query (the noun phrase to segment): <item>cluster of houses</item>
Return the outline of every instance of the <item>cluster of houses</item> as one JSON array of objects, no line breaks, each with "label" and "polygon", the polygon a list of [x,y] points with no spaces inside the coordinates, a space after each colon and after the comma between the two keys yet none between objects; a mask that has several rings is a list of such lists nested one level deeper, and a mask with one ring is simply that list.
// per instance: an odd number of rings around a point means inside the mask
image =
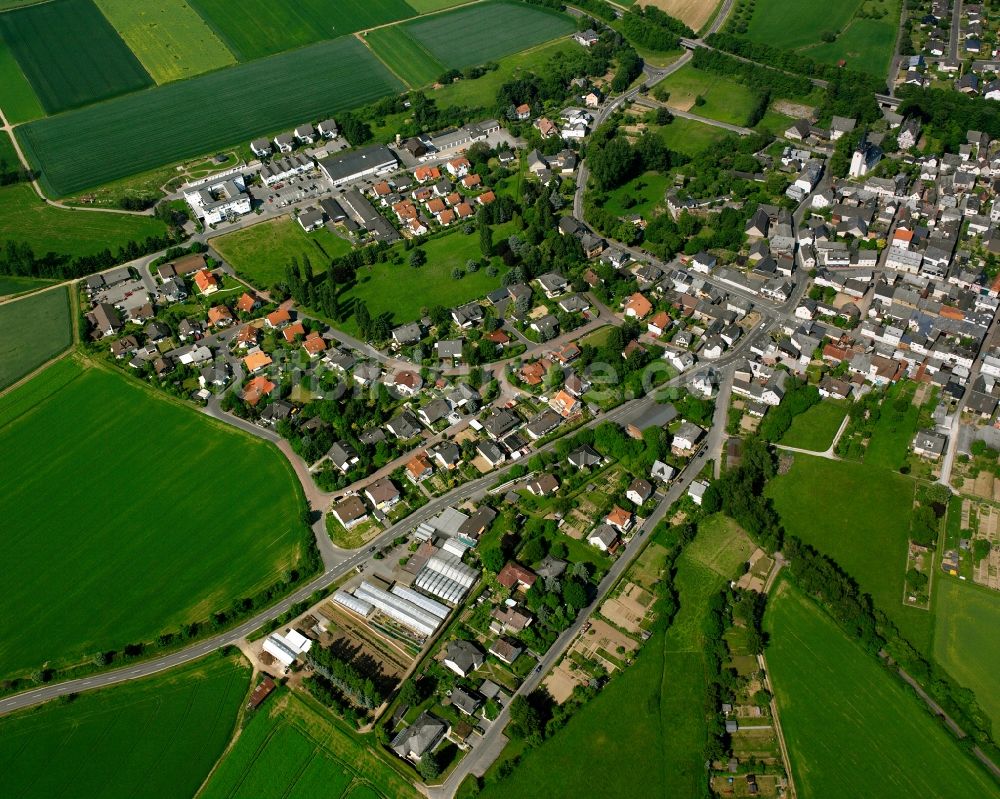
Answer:
[{"label": "cluster of houses", "polygon": [[896,84],[926,87],[943,83],[953,85],[956,91],[969,95],[983,96],[987,99],[1000,101],[1000,50],[996,45],[996,21],[989,18],[982,4],[960,4],[957,32],[951,30],[955,19],[953,2],[946,0],[932,0],[924,13],[914,12],[914,23],[910,32],[916,53],[902,58]]},{"label": "cluster of houses", "polygon": [[261,138],[251,141],[250,148],[254,155],[261,159],[268,158],[273,155],[284,156],[292,154],[297,148],[312,146],[323,140],[334,140],[338,135],[338,127],[336,121],[332,119],[326,119],[315,125],[310,122],[299,125],[293,131],[279,134],[272,139]]}]

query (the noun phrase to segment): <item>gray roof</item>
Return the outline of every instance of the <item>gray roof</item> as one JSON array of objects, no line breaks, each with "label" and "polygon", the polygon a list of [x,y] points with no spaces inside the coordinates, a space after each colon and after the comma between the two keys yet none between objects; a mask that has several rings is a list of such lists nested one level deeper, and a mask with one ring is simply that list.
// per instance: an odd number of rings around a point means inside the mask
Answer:
[{"label": "gray roof", "polygon": [[320,166],[332,181],[337,182],[343,181],[371,169],[388,168],[398,163],[396,157],[386,145],[378,144],[352,151],[346,154],[326,157],[319,162]]}]

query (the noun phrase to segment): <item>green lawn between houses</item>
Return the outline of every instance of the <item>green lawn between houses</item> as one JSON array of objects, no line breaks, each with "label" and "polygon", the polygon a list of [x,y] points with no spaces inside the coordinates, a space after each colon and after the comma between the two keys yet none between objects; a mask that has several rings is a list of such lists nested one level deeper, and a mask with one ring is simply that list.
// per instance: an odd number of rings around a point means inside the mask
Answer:
[{"label": "green lawn between houses", "polygon": [[[743,562],[746,536],[733,522],[720,516],[704,520],[694,543],[679,557],[675,582],[681,606],[668,632],[657,631],[644,643],[634,663],[619,675],[595,698],[582,707],[559,732],[538,747],[526,753],[509,778],[487,785],[480,795],[485,799],[515,796],[552,797],[599,796],[603,799],[632,799],[637,796],[684,797],[700,796],[706,776],[702,756],[706,733],[703,712],[706,688],[703,623],[711,596],[722,589],[728,579],[718,569],[735,578],[737,565]],[[599,792],[595,792],[595,775],[602,775]]]},{"label": "green lawn between houses", "polygon": [[17,135],[50,192],[62,197],[164,164],[208,153],[309,120],[317,120],[400,91],[404,86],[355,37],[343,37],[150,89],[23,125],[17,128]]},{"label": "green lawn between houses", "polygon": [[17,466],[18,480],[8,482],[0,498],[5,556],[0,563],[0,678],[23,674],[47,661],[52,667],[86,661],[99,650],[118,649],[129,642],[150,641],[161,632],[177,632],[182,624],[201,619],[282,578],[283,571],[301,563],[310,533],[299,520],[304,501],[288,461],[270,445],[158,395],[122,375],[63,359],[0,401],[0,451]]},{"label": "green lawn between houses", "polygon": [[95,0],[98,6],[135,54],[155,81],[160,84],[189,77],[236,63],[234,56],[205,22],[184,0]]},{"label": "green lawn between houses", "polygon": [[934,576],[933,594],[935,603],[934,659],[961,685],[974,691],[981,706],[992,721],[994,736],[1000,731],[1000,697],[996,683],[996,665],[1000,660],[1000,597],[996,591],[944,576],[938,570]]},{"label": "green lawn between houses", "polygon": [[316,275],[325,271],[331,259],[347,254],[351,249],[350,243],[323,227],[307,234],[297,222],[289,216],[283,216],[211,239],[211,245],[228,263],[257,288],[266,290],[275,284],[285,280],[285,270],[294,256],[302,266],[307,256]]},{"label": "green lawn between houses", "polygon": [[771,637],[766,657],[798,793],[813,799],[869,796],[881,799],[910,799],[914,797],[998,797],[1000,790],[988,774],[975,763],[899,679],[848,638],[821,609],[786,582],[780,582],[770,597],[764,623]]},{"label": "green lawn between houses", "polygon": [[46,111],[51,114],[143,88],[152,84],[152,79],[112,26],[91,0],[51,0],[0,14],[0,34],[17,61]]},{"label": "green lawn between houses", "polygon": [[56,796],[99,796],[105,799],[130,799],[144,795],[161,799],[188,799],[193,796],[227,745],[248,690],[250,669],[241,658],[212,656],[149,678],[81,695],[70,703],[55,701],[0,719],[0,770],[4,775],[4,795],[21,799],[49,799]]},{"label": "green lawn between houses", "polygon": [[783,445],[821,452],[829,448],[847,412],[844,403],[833,400],[823,400],[794,418],[792,424],[780,441]]},{"label": "green lawn between houses", "polygon": [[198,794],[198,799],[246,797],[256,799],[312,799],[319,796],[329,799],[366,797],[390,799],[416,799],[419,795],[406,779],[376,753],[378,745],[370,735],[362,737],[331,720],[326,710],[317,711],[313,701],[279,688],[250,720],[232,749],[226,753],[211,778]]},{"label": "green lawn between houses", "polygon": [[40,199],[29,184],[20,183],[0,187],[0,241],[15,241],[27,243],[38,256],[51,252],[71,257],[93,255],[107,248],[114,251],[132,241],[141,241],[151,236],[160,236],[166,232],[165,224],[154,217],[68,209],[51,206]]},{"label": "green lawn between houses", "polygon": [[13,302],[0,305],[0,390],[3,390],[70,346],[72,342],[72,326],[68,291],[64,288],[57,288],[49,291],[33,294]]},{"label": "green lawn between houses", "polygon": [[915,482],[886,469],[850,462],[841,462],[795,453],[793,466],[787,474],[776,477],[767,486],[766,492],[773,500],[786,532],[796,536],[835,560],[898,626],[905,637],[922,652],[929,654],[933,621],[930,613],[902,605],[907,547]]}]

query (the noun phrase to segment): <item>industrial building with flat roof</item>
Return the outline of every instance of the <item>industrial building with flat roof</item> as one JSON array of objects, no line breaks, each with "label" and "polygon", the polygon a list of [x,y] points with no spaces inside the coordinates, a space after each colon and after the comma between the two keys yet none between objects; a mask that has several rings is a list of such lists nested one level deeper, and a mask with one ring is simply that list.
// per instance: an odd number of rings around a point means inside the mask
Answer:
[{"label": "industrial building with flat roof", "polygon": [[349,152],[343,155],[329,156],[319,161],[319,166],[336,187],[359,179],[393,169],[398,165],[397,156],[385,145],[379,144]]}]

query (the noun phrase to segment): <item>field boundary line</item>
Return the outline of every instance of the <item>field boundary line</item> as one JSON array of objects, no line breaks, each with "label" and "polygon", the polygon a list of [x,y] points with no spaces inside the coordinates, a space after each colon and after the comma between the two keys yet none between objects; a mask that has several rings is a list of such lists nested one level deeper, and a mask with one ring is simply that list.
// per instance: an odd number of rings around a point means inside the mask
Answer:
[{"label": "field boundary line", "polygon": [[488,4],[499,0],[470,0],[460,4],[442,8],[422,14],[418,14],[412,17],[391,21],[356,31],[353,35],[366,34],[371,31],[383,28],[392,27],[424,19],[433,16],[481,4]]},{"label": "field boundary line", "polygon": [[[67,301],[71,324],[71,340],[66,348],[7,387],[0,391],[0,398],[4,397],[15,389],[25,384],[56,362],[63,359],[75,351],[79,338],[79,329],[78,310],[69,286],[62,283],[34,291],[0,303],[0,305],[4,305],[41,294],[46,291],[62,286],[67,289]],[[6,427],[24,415],[23,413],[1,426]],[[42,404],[64,388],[68,382],[44,400]],[[79,378],[74,378],[70,383]]]},{"label": "field boundary line", "polygon": [[353,36],[359,40],[362,44],[387,70],[407,87],[411,90],[419,88],[407,80],[393,69],[368,42],[365,36],[362,35],[362,32],[354,32]]}]

